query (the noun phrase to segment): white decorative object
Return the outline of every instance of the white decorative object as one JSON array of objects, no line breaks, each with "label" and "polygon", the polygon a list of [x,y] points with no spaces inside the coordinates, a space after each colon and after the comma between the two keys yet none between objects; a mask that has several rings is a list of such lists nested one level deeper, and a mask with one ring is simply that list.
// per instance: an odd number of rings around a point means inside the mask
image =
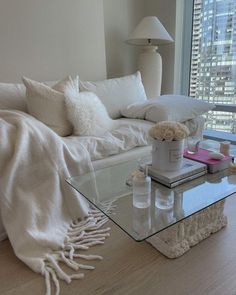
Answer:
[{"label": "white decorative object", "polygon": [[95,93],[89,92],[78,92],[74,90],[73,86],[68,85],[65,91],[66,101],[66,105],[67,117],[73,126],[73,135],[90,136],[100,136],[104,135],[106,131],[111,130],[113,126],[113,120],[109,116],[105,107]]},{"label": "white decorative object", "polygon": [[176,258],[182,255],[186,252],[193,246],[197,244],[208,237],[213,233],[218,231],[227,225],[227,217],[223,214],[225,200],[223,200],[211,206],[168,228],[146,240],[148,242],[152,244],[156,249],[169,258]]},{"label": "white decorative object", "polygon": [[183,158],[184,140],[172,141],[168,141],[154,140],[152,144],[152,166],[157,169],[159,170],[170,171],[175,171],[180,169],[182,165]]},{"label": "white decorative object", "polygon": [[147,98],[141,78],[140,72],[135,73],[135,74],[122,77],[93,82],[91,81],[80,81],[80,90],[85,91],[94,92],[105,106],[109,114],[112,119],[116,119],[121,117],[121,110],[125,108],[128,105],[138,102],[143,102],[147,100]]},{"label": "white decorative object", "polygon": [[141,45],[145,46],[139,57],[139,61],[138,66],[141,73],[142,78],[145,90],[148,98],[159,96],[161,92],[162,68],[162,60],[160,55],[157,51],[157,45],[173,42],[173,40],[159,20],[156,16],[146,16],[142,20],[131,34],[126,42],[132,45]]},{"label": "white decorative object", "polygon": [[162,95],[156,98],[139,103],[129,105],[122,110],[122,115],[129,118],[136,118],[145,119],[154,122],[159,122],[167,120],[171,121],[184,122],[188,120],[193,119],[215,108],[214,104],[209,103],[196,99],[187,96],[177,95]]},{"label": "white decorative object", "polygon": [[162,77],[162,60],[161,56],[157,51],[158,46],[145,46],[144,48],[139,55],[138,60],[138,69],[140,70],[146,94],[148,98],[152,98],[160,95],[161,93]]},{"label": "white decorative object", "polygon": [[228,156],[229,156],[230,144],[231,144],[230,141],[224,141],[220,143],[220,151],[223,155]]},{"label": "white decorative object", "polygon": [[222,160],[225,156],[222,154],[218,152],[210,152],[209,155],[210,160],[211,159]]},{"label": "white decorative object", "polygon": [[184,139],[189,135],[189,131],[187,127],[181,123],[177,122],[169,121],[164,121],[158,123],[149,130],[149,135],[153,138],[152,151],[152,164],[153,168],[160,170],[167,171],[175,171],[180,169],[182,165],[184,145]]}]

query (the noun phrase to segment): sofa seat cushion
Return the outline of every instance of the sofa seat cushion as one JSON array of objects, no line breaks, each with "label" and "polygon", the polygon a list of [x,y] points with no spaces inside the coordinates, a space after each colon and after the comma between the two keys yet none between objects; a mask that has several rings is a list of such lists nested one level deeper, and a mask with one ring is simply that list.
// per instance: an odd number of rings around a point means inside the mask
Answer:
[{"label": "sofa seat cushion", "polygon": [[130,150],[136,147],[147,146],[151,144],[150,138],[148,134],[149,129],[154,125],[152,122],[142,120],[134,119],[117,119],[116,122],[116,127],[111,131],[106,132],[103,136],[99,137],[93,136],[72,136],[61,138],[66,144],[71,151],[80,147],[77,147],[81,144],[89,151],[92,161],[105,158],[112,155],[116,155]]},{"label": "sofa seat cushion", "polygon": [[[92,161],[94,161],[107,158],[107,157],[112,156],[119,155],[125,152],[130,151],[138,147],[144,147],[150,146],[152,141],[148,134],[150,128],[156,124],[146,120],[134,119],[122,118],[120,119],[114,120],[116,125],[113,131],[107,131],[104,135],[100,137],[96,136],[73,136],[63,137],[62,139],[71,151],[73,152],[77,149],[80,144],[89,151]],[[202,117],[198,117],[198,118],[184,122],[184,123],[190,130],[190,134],[199,136],[201,138],[204,121]]]}]

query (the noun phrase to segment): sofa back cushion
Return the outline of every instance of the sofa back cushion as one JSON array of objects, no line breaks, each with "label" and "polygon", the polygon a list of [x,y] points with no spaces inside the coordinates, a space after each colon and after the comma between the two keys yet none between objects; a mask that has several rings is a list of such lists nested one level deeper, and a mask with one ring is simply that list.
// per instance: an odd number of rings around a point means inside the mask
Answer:
[{"label": "sofa back cushion", "polygon": [[[16,83],[0,83],[0,109],[4,110],[8,109],[9,110],[17,110],[22,111],[27,113],[26,93],[26,89],[24,84]],[[52,81],[48,81],[46,82],[42,82],[46,85],[51,86],[58,82]]]},{"label": "sofa back cushion", "polygon": [[0,83],[0,109],[10,109],[17,110],[25,112],[27,112],[27,108],[25,96],[25,86],[22,84],[2,83]]},{"label": "sofa back cushion", "polygon": [[89,81],[80,81],[80,90],[85,91],[94,92],[100,99],[105,106],[109,114],[112,119],[116,119],[121,117],[121,110],[128,105],[137,102],[141,102],[147,100],[146,94],[142,83],[141,76],[140,72],[119,78],[109,79],[102,81],[93,82]]}]

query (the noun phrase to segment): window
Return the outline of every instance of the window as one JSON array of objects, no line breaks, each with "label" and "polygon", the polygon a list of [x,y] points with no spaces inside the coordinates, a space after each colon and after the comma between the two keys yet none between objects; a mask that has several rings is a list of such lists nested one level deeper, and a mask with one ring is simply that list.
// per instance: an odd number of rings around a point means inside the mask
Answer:
[{"label": "window", "polygon": [[[234,0],[191,0],[192,6],[191,5],[192,16],[192,29],[188,41],[192,48],[186,48],[186,42],[182,44],[183,48],[183,55],[187,57],[186,50],[190,50],[190,64],[184,63],[182,70],[182,80],[189,73],[189,82],[182,85],[182,94],[188,94],[193,97],[224,106],[224,111],[212,111],[207,116],[207,123],[206,128],[236,134],[236,41],[236,1]],[[183,27],[184,34],[186,34],[186,23]],[[185,18],[189,12],[185,7]],[[188,0],[184,2],[189,6]]]}]

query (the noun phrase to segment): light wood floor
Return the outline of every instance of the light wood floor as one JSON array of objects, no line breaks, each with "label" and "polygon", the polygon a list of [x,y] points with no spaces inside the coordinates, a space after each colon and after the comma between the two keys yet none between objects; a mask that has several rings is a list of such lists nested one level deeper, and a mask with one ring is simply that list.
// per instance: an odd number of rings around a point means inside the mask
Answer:
[{"label": "light wood floor", "polygon": [[[136,243],[127,236],[118,228],[110,223],[112,228],[111,235],[106,242],[104,246],[98,246],[93,248],[90,252],[102,255],[105,259],[99,262],[93,263],[97,268],[93,271],[87,271],[85,279],[78,281],[74,281],[69,285],[61,282],[61,295],[144,295],[236,295],[236,196],[228,198],[226,205],[226,212],[229,217],[229,225],[224,229],[194,247],[187,253],[183,256],[174,260],[169,260],[157,252],[152,246],[147,243]],[[0,243],[0,295],[45,295],[44,280],[40,275],[36,274],[15,257],[8,240]]]}]

